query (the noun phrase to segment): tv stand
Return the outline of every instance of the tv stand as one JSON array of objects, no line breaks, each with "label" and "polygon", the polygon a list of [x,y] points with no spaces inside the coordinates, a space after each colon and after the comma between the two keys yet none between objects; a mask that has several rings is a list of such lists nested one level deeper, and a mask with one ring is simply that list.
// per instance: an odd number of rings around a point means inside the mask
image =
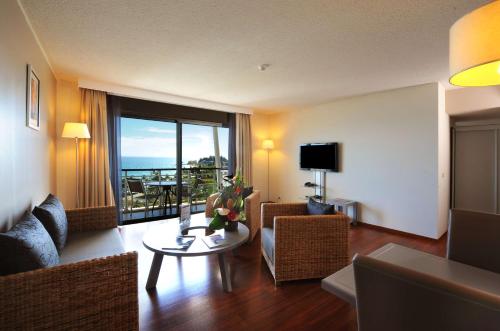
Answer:
[{"label": "tv stand", "polygon": [[304,186],[310,188],[314,188],[314,195],[312,196],[306,196],[306,199],[310,197],[320,201],[324,203],[326,200],[326,171],[315,171],[314,173],[315,179],[314,183],[310,182],[308,182],[304,183]]}]

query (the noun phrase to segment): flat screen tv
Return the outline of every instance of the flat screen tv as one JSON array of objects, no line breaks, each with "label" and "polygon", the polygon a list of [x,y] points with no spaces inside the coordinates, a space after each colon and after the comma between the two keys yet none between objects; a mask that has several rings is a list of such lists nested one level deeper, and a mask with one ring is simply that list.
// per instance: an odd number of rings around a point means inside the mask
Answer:
[{"label": "flat screen tv", "polygon": [[315,144],[305,144],[300,146],[300,168],[303,170],[314,170],[327,171],[338,172],[338,143],[317,143]]}]

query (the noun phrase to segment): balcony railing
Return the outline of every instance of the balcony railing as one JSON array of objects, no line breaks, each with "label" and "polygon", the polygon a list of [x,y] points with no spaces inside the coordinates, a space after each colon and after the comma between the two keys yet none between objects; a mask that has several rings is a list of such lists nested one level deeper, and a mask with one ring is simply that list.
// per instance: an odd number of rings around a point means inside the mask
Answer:
[{"label": "balcony railing", "polygon": [[181,203],[189,203],[191,206],[191,212],[200,212],[204,210],[207,197],[218,190],[222,182],[222,177],[228,174],[228,168],[204,167],[182,167],[181,178],[182,186],[180,190],[177,187],[177,168],[126,169],[122,169],[122,220],[125,222],[148,219],[155,219],[177,215],[178,194],[181,194]]}]

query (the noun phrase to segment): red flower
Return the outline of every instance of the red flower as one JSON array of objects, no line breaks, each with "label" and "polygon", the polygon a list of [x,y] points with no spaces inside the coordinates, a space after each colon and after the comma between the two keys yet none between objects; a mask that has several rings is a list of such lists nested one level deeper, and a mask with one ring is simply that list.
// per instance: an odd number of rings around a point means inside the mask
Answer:
[{"label": "red flower", "polygon": [[241,192],[241,187],[239,186],[238,185],[235,189],[235,192],[238,196]]},{"label": "red flower", "polygon": [[233,210],[231,210],[227,216],[230,221],[234,221],[236,219],[237,215],[235,211]]}]

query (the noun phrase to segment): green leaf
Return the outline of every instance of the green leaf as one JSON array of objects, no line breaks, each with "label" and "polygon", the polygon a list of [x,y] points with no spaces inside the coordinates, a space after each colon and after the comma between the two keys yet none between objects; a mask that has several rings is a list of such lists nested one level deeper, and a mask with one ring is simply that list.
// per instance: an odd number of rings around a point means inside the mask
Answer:
[{"label": "green leaf", "polygon": [[225,224],[226,218],[221,216],[217,213],[214,214],[216,214],[213,219],[209,225],[209,228],[212,230],[216,230],[223,229]]}]

